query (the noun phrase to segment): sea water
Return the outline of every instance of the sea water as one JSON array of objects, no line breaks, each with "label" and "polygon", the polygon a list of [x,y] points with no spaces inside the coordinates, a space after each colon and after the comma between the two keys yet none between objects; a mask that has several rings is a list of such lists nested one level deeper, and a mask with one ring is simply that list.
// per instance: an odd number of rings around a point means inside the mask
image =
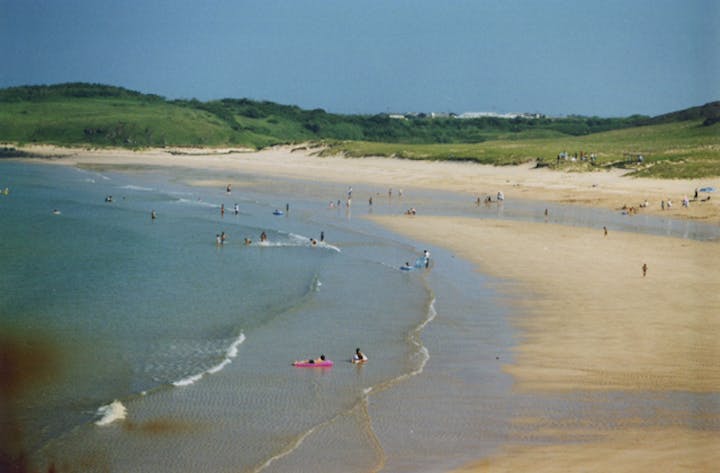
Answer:
[{"label": "sea water", "polygon": [[[13,431],[10,454],[24,454],[39,470],[53,464],[62,471],[442,471],[490,453],[510,439],[518,443],[513,416],[581,417],[591,410],[581,394],[572,399],[512,394],[512,380],[502,372],[502,364],[511,362],[515,336],[508,320],[513,310],[494,289],[498,284],[442,249],[434,249],[432,270],[399,271],[400,265],[422,255],[423,245],[387,232],[361,218],[370,213],[400,214],[412,206],[428,214],[543,220],[542,204],[515,202],[476,207],[469,196],[406,190],[405,197],[386,198],[386,189],[272,179],[235,173],[222,175],[180,169],[112,168],[80,169],[28,162],[0,162],[0,187],[11,191],[0,199],[0,326],[3,342],[18,348],[14,361],[25,373],[5,398]],[[573,207],[551,206],[550,216],[560,223],[623,229],[628,217]],[[641,226],[642,231],[703,239],[717,238],[717,228],[656,220]],[[291,361],[323,354],[336,362],[332,369],[293,369]],[[191,187],[183,182],[196,178],[227,179],[234,189]],[[615,394],[622,406],[642,410],[648,398]],[[348,362],[356,346],[369,354],[371,362],[363,367]],[[611,409],[602,416],[609,425],[623,414]],[[679,402],[670,395],[656,403],[665,409]],[[690,398],[679,401],[714,405],[715,399]],[[215,236],[224,232],[228,240],[218,246]],[[344,203],[352,191],[353,205]]]},{"label": "sea water", "polygon": [[[0,177],[11,193],[0,202],[1,319],[3,336],[15,345],[34,347],[53,374],[37,384],[25,383],[9,401],[23,452],[42,464],[83,465],[82,470],[162,471],[166,468],[222,470],[228,464],[243,470],[262,469],[294,449],[320,425],[339,424],[348,415],[364,425],[355,435],[368,436],[370,419],[354,412],[366,409],[368,392],[419,372],[429,357],[419,339],[419,330],[432,316],[432,295],[420,278],[400,273],[400,260],[419,256],[412,247],[343,227],[350,215],[296,198],[284,216],[273,216],[274,207],[287,208],[283,189],[226,190],[193,188],[177,183],[177,175],[86,170],[21,162],[3,162]],[[333,371],[293,369],[292,360],[323,355],[336,361]],[[371,354],[375,365],[370,371],[348,363],[357,346]],[[355,448],[358,458],[372,458],[365,451],[372,443]],[[158,451],[173,451],[171,458],[163,458],[158,466]],[[216,244],[216,234],[228,236],[224,244]],[[312,215],[319,212],[321,226]],[[260,243],[262,231],[269,239]]]}]

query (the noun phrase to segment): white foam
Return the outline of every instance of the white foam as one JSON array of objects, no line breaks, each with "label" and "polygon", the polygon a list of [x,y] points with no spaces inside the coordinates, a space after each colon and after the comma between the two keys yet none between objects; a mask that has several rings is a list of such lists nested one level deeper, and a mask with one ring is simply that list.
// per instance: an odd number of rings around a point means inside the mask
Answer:
[{"label": "white foam", "polygon": [[176,200],[175,199],[174,203],[185,204],[189,204],[202,206],[206,207],[219,208],[219,205],[218,205],[200,200],[196,200],[184,198],[180,198]]},{"label": "white foam", "polygon": [[199,373],[201,374],[196,374],[182,379],[178,381],[173,382],[172,384],[177,387],[188,386],[193,384],[201,379],[204,375],[204,373]]},{"label": "white foam", "polygon": [[192,375],[172,383],[174,386],[179,387],[192,385],[201,379],[207,374],[214,374],[219,372],[232,362],[232,361],[238,354],[238,346],[244,342],[246,338],[242,332],[237,339],[230,345],[226,352],[225,358],[218,364],[200,373]]},{"label": "white foam", "polygon": [[95,422],[96,425],[101,426],[106,426],[116,421],[126,419],[127,410],[123,404],[119,400],[115,400],[111,403],[97,409],[97,414],[101,418]]},{"label": "white foam", "polygon": [[133,185],[125,185],[120,187],[122,189],[131,190],[144,191],[151,192],[155,190],[156,189],[139,186]]},{"label": "white foam", "polygon": [[[288,241],[261,242],[260,244],[264,246],[283,247],[315,247],[333,250],[337,252],[341,252],[340,248],[326,243],[327,242],[321,242],[299,234],[289,233],[288,236]],[[312,244],[314,240],[315,244]]]}]

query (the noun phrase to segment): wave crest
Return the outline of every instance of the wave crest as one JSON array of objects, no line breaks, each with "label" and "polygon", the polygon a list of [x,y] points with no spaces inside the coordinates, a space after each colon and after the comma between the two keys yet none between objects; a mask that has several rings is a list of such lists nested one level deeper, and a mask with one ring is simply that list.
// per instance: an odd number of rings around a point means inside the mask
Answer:
[{"label": "wave crest", "polygon": [[224,359],[218,364],[207,369],[200,373],[195,374],[174,382],[172,384],[177,387],[188,386],[193,384],[200,380],[207,374],[214,374],[220,371],[233,361],[232,360],[238,355],[238,348],[246,339],[245,335],[242,332],[237,339],[230,345],[226,352]]},{"label": "wave crest", "polygon": [[127,410],[123,404],[118,400],[114,400],[112,403],[102,406],[98,409],[96,414],[101,418],[95,422],[96,425],[101,426],[106,426],[116,421],[126,419]]}]

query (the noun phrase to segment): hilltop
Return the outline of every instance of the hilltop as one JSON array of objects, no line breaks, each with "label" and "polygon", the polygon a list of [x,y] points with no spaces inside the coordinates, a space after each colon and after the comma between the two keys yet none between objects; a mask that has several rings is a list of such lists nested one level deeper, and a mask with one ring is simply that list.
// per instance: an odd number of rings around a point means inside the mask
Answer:
[{"label": "hilltop", "polygon": [[[326,153],[360,156],[375,155],[419,159],[469,160],[492,164],[509,164],[539,160],[541,166],[581,169],[603,166],[635,167],[639,174],[680,177],[691,175],[720,175],[718,160],[719,141],[720,101],[655,117],[639,116],[609,118],[574,116],[560,118],[526,117],[503,118],[491,116],[459,119],[452,116],[437,118],[420,114],[399,118],[387,114],[365,115],[343,115],[329,113],[321,109],[304,110],[296,106],[246,99],[226,99],[203,102],[196,100],[169,100],[159,95],[142,93],[115,86],[81,83],[28,86],[0,89],[0,141],[20,144],[48,144],[74,146],[141,148],[154,147],[244,147],[258,149],[281,144],[322,142]],[[555,160],[556,156],[564,151],[577,160]]]}]

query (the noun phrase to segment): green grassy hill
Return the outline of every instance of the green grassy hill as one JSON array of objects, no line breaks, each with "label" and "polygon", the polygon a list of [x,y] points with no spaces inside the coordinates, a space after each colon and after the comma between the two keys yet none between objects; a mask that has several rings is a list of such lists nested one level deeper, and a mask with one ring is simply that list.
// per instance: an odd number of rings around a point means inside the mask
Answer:
[{"label": "green grassy hill", "polygon": [[[703,120],[695,120],[630,128],[582,136],[558,136],[518,140],[505,138],[473,144],[443,144],[413,145],[390,143],[352,142],[333,142],[322,152],[327,155],[342,154],[350,157],[383,156],[410,159],[472,161],[485,164],[508,165],[535,162],[539,165],[571,171],[591,171],[617,167],[629,169],[635,176],[669,178],[692,178],[712,176],[720,176],[720,122],[709,126],[703,125]],[[558,154],[566,152],[569,158],[557,160]]]},{"label": "green grassy hill", "polygon": [[[400,119],[386,115],[338,115],[319,110],[303,110],[298,107],[245,99],[227,99],[205,102],[194,100],[167,100],[162,97],[106,85],[70,83],[47,86],[31,86],[0,89],[0,141],[19,144],[42,143],[66,146],[117,146],[133,148],[174,146],[241,147],[261,148],[278,144],[321,141],[329,147],[325,152],[350,156],[379,155],[415,159],[467,160],[499,165],[541,160],[541,165],[577,170],[601,169],[608,166],[630,167],[639,175],[669,177],[720,176],[720,101],[656,117],[634,116],[623,118],[576,117],[556,118],[521,118],[505,119],[490,117],[473,119],[431,118],[421,114]],[[594,154],[595,160],[556,160],[561,151],[578,156]]]}]

